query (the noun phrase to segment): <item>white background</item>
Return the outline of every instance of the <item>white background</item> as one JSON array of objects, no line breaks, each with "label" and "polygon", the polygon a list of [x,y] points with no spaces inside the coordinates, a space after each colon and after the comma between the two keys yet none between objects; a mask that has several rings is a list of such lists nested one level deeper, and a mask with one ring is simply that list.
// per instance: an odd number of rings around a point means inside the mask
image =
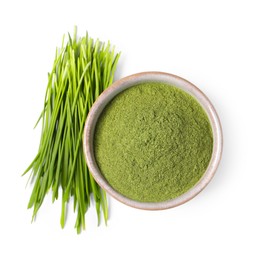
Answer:
[{"label": "white background", "polygon": [[[1,242],[0,259],[175,259],[259,259],[260,255],[259,243],[260,225],[260,152],[260,15],[259,1],[202,1],[151,1],[94,1],[64,1],[15,1],[9,0],[0,2],[0,121],[0,208],[0,236]],[[87,29],[91,36],[105,41],[110,40],[122,54],[116,75],[117,79],[130,74],[143,71],[156,70],[168,72],[184,77],[199,87],[211,100],[219,114],[222,123],[224,135],[224,151],[220,166],[213,180],[202,193],[186,204],[169,210],[153,212],[134,209],[126,206],[110,198],[110,219],[106,228],[103,222],[98,228],[95,212],[92,207],[87,214],[87,230],[78,236],[73,228],[75,216],[71,213],[64,231],[59,227],[60,209],[60,201],[51,205],[51,196],[47,197],[38,215],[36,222],[31,224],[31,211],[26,209],[31,190],[30,186],[26,188],[27,177],[20,177],[36,153],[39,141],[40,129],[33,130],[34,124],[41,110],[47,81],[47,73],[51,68],[56,46],[60,46],[62,34],[73,31],[74,24],[78,26],[79,34],[83,35]]]}]

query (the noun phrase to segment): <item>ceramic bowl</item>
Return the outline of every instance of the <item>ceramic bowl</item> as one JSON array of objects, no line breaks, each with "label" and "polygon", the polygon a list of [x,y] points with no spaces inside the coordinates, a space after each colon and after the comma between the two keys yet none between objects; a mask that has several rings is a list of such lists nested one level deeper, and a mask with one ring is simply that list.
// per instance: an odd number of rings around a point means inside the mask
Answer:
[{"label": "ceramic bowl", "polygon": [[[93,105],[89,113],[85,124],[83,140],[83,144],[86,161],[91,173],[98,184],[113,197],[127,205],[137,208],[151,210],[158,210],[170,208],[180,205],[190,200],[206,187],[214,175],[220,162],[222,151],[223,142],[222,131],[220,121],[215,109],[205,94],[190,82],[178,76],[161,72],[143,72],[123,78],[115,82],[101,94]],[[96,124],[100,115],[107,104],[118,94],[128,88],[140,83],[149,82],[149,81],[166,83],[179,88],[185,91],[195,98],[201,105],[208,116],[213,132],[213,149],[212,156],[206,171],[197,184],[185,193],[176,198],[161,202],[141,202],[130,199],[117,192],[111,186],[103,176],[96,162],[94,154],[93,144],[93,140]]]}]

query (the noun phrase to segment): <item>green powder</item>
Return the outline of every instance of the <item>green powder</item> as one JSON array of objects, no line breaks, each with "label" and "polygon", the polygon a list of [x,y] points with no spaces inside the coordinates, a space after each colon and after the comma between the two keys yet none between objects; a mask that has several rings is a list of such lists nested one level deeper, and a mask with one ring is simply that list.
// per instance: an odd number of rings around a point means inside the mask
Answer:
[{"label": "green powder", "polygon": [[120,193],[131,199],[143,202],[158,202],[172,199],[184,193],[194,186],[200,179],[207,168],[212,154],[213,140],[211,127],[207,116],[200,104],[189,94],[175,87],[161,83],[151,82],[137,85],[126,90],[119,94],[106,106],[97,123],[95,133],[94,144],[95,158],[102,173],[111,186]]}]

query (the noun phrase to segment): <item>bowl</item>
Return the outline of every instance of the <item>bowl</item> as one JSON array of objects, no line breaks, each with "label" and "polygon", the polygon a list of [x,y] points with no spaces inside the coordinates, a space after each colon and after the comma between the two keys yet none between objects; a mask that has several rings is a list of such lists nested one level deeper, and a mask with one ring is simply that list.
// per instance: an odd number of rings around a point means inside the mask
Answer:
[{"label": "bowl", "polygon": [[[93,105],[88,115],[85,125],[83,137],[83,144],[84,152],[87,164],[92,175],[96,181],[106,192],[119,201],[129,206],[136,208],[150,210],[160,210],[174,207],[182,204],[188,201],[194,197],[204,189],[213,177],[216,171],[220,161],[222,153],[223,141],[222,130],[220,121],[216,111],[210,101],[202,91],[190,82],[178,76],[172,74],[161,72],[142,72],[121,79],[115,82],[100,95]],[[178,197],[173,199],[161,202],[141,202],[126,197],[118,192],[107,182],[99,168],[95,159],[93,142],[95,130],[95,127],[99,117],[106,106],[116,95],[130,87],[145,82],[159,82],[168,84],[179,88],[188,93],[196,99],[205,111],[211,124],[213,137],[213,147],[212,156],[208,166],[205,172],[199,181],[189,190]]]}]

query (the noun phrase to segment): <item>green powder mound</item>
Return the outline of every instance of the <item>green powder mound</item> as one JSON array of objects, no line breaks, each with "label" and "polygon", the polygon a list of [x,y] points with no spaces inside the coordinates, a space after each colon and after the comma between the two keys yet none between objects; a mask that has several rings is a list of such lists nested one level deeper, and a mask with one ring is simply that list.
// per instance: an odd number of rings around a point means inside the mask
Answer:
[{"label": "green powder mound", "polygon": [[143,202],[158,202],[172,199],[184,193],[194,186],[200,179],[205,171],[211,158],[213,143],[212,130],[207,116],[200,104],[189,94],[175,87],[161,83],[152,82],[140,84],[130,88],[117,95],[106,107],[97,122],[94,139],[94,148],[96,161],[103,175],[114,189],[128,198]]}]

